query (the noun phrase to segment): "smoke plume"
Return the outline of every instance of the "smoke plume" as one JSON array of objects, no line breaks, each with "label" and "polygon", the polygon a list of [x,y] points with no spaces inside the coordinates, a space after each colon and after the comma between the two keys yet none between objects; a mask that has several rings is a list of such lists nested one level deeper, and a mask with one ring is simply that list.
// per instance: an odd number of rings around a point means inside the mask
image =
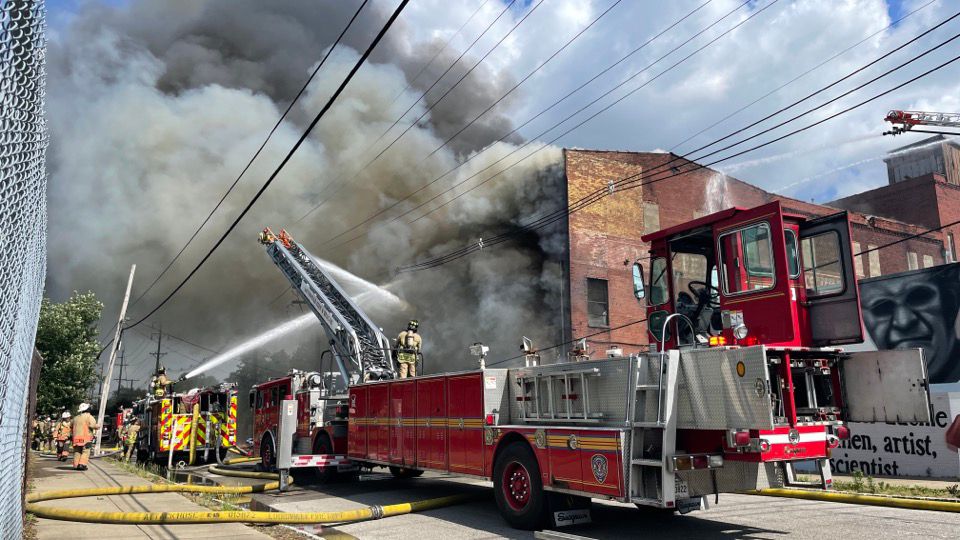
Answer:
[{"label": "smoke plume", "polygon": [[[543,152],[421,222],[406,224],[417,213],[393,223],[379,222],[358,240],[335,250],[317,249],[321,242],[398,200],[511,130],[509,99],[428,161],[422,158],[515,83],[510,75],[481,66],[378,161],[354,178],[359,166],[376,154],[363,152],[460,53],[447,49],[399,99],[394,99],[444,41],[418,41],[401,17],[382,44],[242,224],[178,296],[148,322],[209,347],[224,348],[300,313],[290,293],[273,303],[286,283],[255,240],[261,227],[285,228],[317,256],[386,287],[404,301],[404,306],[366,306],[389,335],[401,330],[408,318],[420,318],[429,371],[468,368],[467,346],[478,340],[491,345],[491,359],[513,355],[523,333],[548,344],[557,340],[562,235],[557,229],[429,271],[393,276],[390,269],[500,233],[528,217],[561,206],[564,192],[558,149]],[[114,319],[129,265],[136,262],[135,299],[182,246],[242,168],[356,8],[357,2],[325,2],[226,0],[134,0],[120,7],[89,3],[52,37],[49,47],[48,115],[52,139],[50,151],[50,231],[48,295],[60,300],[72,290],[94,290],[108,306],[103,329]],[[169,273],[128,315],[135,319],[147,312],[183,278],[266,179],[384,22],[392,6],[371,2],[262,154],[202,234]],[[415,199],[401,204],[389,217],[476,172],[513,149],[516,141],[498,144]],[[474,62],[468,57],[427,96],[431,104]],[[337,184],[350,181],[331,201],[298,225],[293,224]],[[133,354],[151,329],[142,327],[125,342]],[[165,359],[175,374],[193,362],[171,355]],[[295,339],[326,342],[316,326]],[[397,128],[403,128],[425,109],[422,101]],[[513,162],[512,158],[471,182],[477,182]],[[132,363],[153,366],[144,353]],[[297,342],[275,345],[293,352]]]}]

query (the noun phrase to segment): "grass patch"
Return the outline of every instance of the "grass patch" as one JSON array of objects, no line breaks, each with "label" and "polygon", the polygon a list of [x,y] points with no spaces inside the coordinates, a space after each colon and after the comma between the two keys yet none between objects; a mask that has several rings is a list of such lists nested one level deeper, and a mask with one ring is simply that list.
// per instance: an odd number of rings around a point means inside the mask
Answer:
[{"label": "grass patch", "polygon": [[855,471],[850,481],[834,479],[833,484],[833,490],[862,494],[871,494],[897,496],[952,499],[960,499],[960,484],[949,486],[945,488],[936,488],[919,485],[905,485],[898,483],[894,484],[865,475],[860,471]]}]

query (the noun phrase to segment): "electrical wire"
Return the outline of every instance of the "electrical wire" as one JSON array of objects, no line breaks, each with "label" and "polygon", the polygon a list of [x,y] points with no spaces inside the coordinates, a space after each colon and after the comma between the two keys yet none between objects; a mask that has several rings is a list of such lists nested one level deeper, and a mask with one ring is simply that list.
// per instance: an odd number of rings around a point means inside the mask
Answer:
[{"label": "electrical wire", "polygon": [[401,0],[399,5],[371,43],[321,110],[314,118],[294,145],[263,185],[214,245],[193,269],[169,295],[144,316],[125,328],[136,327],[155,313],[174,297],[216,251],[280,173],[288,162],[300,147],[320,120],[338,98],[357,72],[379,43],[409,2],[409,0]]},{"label": "electrical wire", "polygon": [[[578,341],[598,335],[607,333],[641,323],[646,322],[646,318],[643,319],[635,320],[619,326],[604,329],[600,331],[589,334],[560,343],[549,346],[545,348],[537,349],[538,353],[542,351],[550,350],[572,344]],[[486,363],[486,367],[490,367],[528,356],[525,354],[515,356],[490,363]]]},{"label": "electrical wire", "polygon": [[216,212],[259,156],[276,131],[311,83],[346,33],[351,27],[369,0],[363,0],[347,24],[298,92],[288,105],[286,109],[269,132],[259,147],[236,178],[224,193],[207,216],[173,258],[142,293],[136,297],[130,307],[134,307],[144,298],[172,267],[211,219]]},{"label": "electrical wire", "polygon": [[[807,130],[871,102],[918,80],[959,60],[960,55],[921,74],[870,98],[813,123],[766,142],[706,164],[692,163],[693,169],[685,171],[679,171],[669,176],[640,181],[634,179],[642,176],[642,173],[627,176],[615,183],[615,192],[647,185],[679,176],[723,162],[777,142]],[[537,225],[527,224],[517,230],[502,234],[488,241],[484,241],[482,246],[474,244],[428,261],[399,268],[399,271],[410,271],[431,268],[450,262],[475,251],[501,243],[518,234],[541,228],[566,217],[574,212],[598,201],[606,196],[602,194],[592,198],[588,196],[553,216],[546,216],[537,220]]]},{"label": "electrical wire", "polygon": [[[428,95],[465,56],[493,27],[510,9],[517,0],[511,0],[501,11],[494,20],[490,22],[480,34],[461,53],[428,88],[421,93],[418,98],[409,105],[407,109],[396,118],[390,126],[386,128],[376,140],[365,148],[361,155],[365,155],[371,150],[419,103]],[[340,191],[345,185],[349,183],[368,166],[365,165],[359,169],[347,180],[342,182],[342,176],[340,176],[320,193],[321,201],[294,222],[299,223],[321,207]],[[337,186],[329,196],[324,196],[324,193],[333,187]],[[479,65],[478,61],[467,71],[467,75]]]}]

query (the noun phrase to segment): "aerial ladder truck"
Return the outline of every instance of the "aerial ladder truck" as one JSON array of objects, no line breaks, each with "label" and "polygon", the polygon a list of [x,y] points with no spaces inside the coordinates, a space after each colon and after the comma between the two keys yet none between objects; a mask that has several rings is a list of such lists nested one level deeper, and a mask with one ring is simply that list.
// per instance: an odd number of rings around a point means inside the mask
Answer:
[{"label": "aerial ladder truck", "polygon": [[[650,246],[650,257],[623,269],[634,276],[635,297],[646,301],[649,350],[594,359],[583,353],[577,361],[544,363],[529,343],[523,367],[477,369],[395,380],[384,356],[343,348],[333,356],[343,359],[346,389],[323,398],[320,382],[300,374],[254,387],[256,411],[282,410],[280,437],[289,439],[284,449],[318,435],[331,463],[320,469],[332,475],[348,466],[387,467],[398,477],[430,471],[491,480],[500,515],[515,528],[533,529],[550,519],[556,526],[588,521],[590,499],[607,499],[682,513],[705,508],[711,495],[801,484],[795,465],[807,461],[820,488],[831,487],[830,452],[851,434],[847,422],[927,422],[931,414],[923,350],[845,352],[840,346],[863,341],[860,307],[846,213],[816,218],[788,214],[775,202],[752,209],[732,208],[642,237]],[[338,315],[335,301],[312,290],[325,287],[344,297],[328,276],[311,273],[311,257],[285,234],[261,236],[271,257],[324,322],[327,334],[350,333],[346,325],[363,313],[350,303],[350,317]],[[332,406],[335,413],[321,418],[314,415],[313,391]],[[377,335],[367,317],[359,317],[367,331]],[[260,456],[275,448],[260,441]],[[322,428],[320,434],[308,432],[315,423]]]},{"label": "aerial ladder truck", "polygon": [[[894,125],[891,130],[883,133],[885,135],[899,135],[910,131],[917,126],[925,126],[955,128],[960,129],[960,113],[946,113],[919,111],[913,111],[891,110],[887,114],[884,120]],[[959,131],[956,135],[960,135]]]}]

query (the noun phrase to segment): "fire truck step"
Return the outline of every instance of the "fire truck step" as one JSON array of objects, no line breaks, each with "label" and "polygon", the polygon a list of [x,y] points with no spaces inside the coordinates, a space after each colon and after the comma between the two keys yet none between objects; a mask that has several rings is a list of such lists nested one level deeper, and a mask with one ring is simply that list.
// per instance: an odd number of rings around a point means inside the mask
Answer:
[{"label": "fire truck step", "polygon": [[659,459],[642,458],[638,459],[632,459],[631,462],[632,465],[644,466],[657,467],[659,468],[663,466],[663,461]]},{"label": "fire truck step", "polygon": [[637,387],[636,387],[638,391],[641,390],[659,390],[660,386],[656,384],[638,384]]},{"label": "fire truck step", "polygon": [[633,426],[643,428],[661,428],[665,427],[664,423],[656,421],[637,421],[633,422]]},{"label": "fire truck step", "polygon": [[632,497],[631,502],[635,504],[650,506],[655,506],[662,507],[662,501],[658,499],[651,499],[639,497]]}]

